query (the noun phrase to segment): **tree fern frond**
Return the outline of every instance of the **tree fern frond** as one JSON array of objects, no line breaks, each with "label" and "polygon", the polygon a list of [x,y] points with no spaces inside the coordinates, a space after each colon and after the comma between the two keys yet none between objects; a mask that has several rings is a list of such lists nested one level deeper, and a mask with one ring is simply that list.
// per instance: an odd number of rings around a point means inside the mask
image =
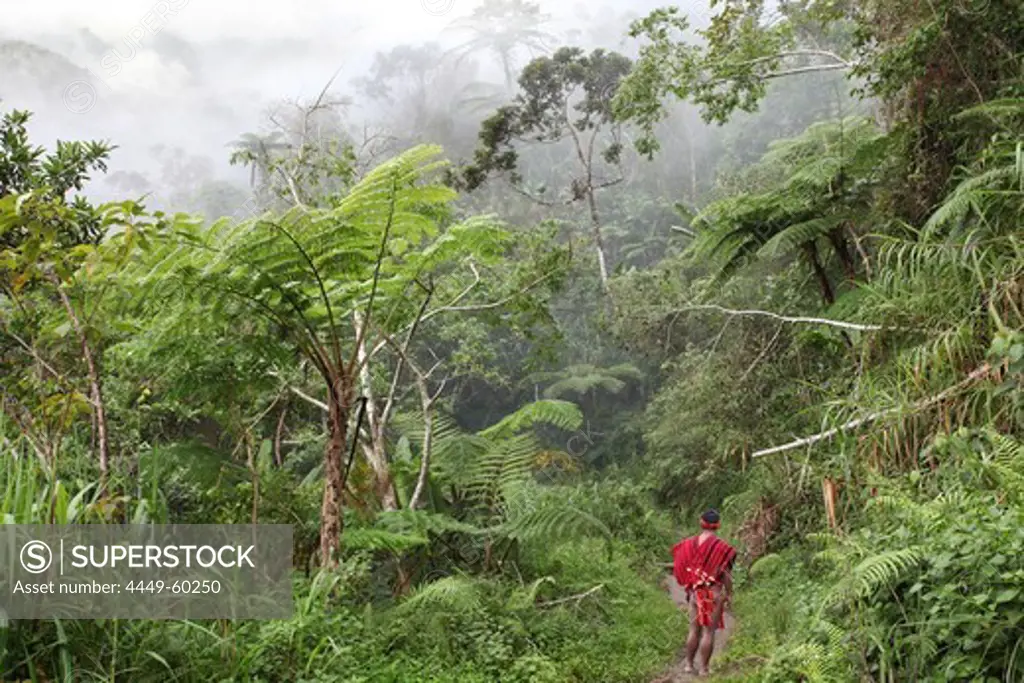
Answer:
[{"label": "tree fern frond", "polygon": [[523,541],[538,540],[547,541],[596,534],[608,539],[612,536],[611,530],[597,518],[569,504],[540,506],[512,516],[496,530],[507,537]]},{"label": "tree fern frond", "polygon": [[492,509],[497,507],[502,497],[502,491],[510,485],[522,482],[530,476],[534,467],[536,454],[540,449],[533,434],[521,434],[491,443],[490,448],[473,462],[469,464],[465,473],[461,478],[464,490],[481,506]]},{"label": "tree fern frond", "polygon": [[627,385],[621,380],[611,376],[593,375],[586,377],[572,377],[561,380],[551,385],[544,390],[544,396],[553,399],[569,394],[581,396],[599,389],[614,394],[619,393]]},{"label": "tree fern frond", "polygon": [[1014,116],[1024,116],[1024,98],[1004,98],[992,100],[966,109],[951,117],[954,121],[958,121],[969,118],[983,118],[994,117],[998,119]]},{"label": "tree fern frond", "polygon": [[823,217],[809,220],[791,225],[782,230],[764,244],[758,252],[759,257],[776,257],[781,254],[790,253],[802,245],[814,241],[827,234],[836,227],[837,221],[836,217]]},{"label": "tree fern frond", "polygon": [[835,589],[827,602],[843,602],[867,597],[886,585],[892,585],[902,578],[909,570],[919,565],[924,559],[924,549],[917,546],[896,549],[872,555],[862,560]]},{"label": "tree fern frond", "polygon": [[579,429],[582,424],[582,413],[577,405],[568,401],[556,400],[542,400],[527,404],[512,414],[507,416],[497,423],[479,432],[480,436],[491,439],[497,439],[513,435],[537,424],[547,424],[567,430]]},{"label": "tree fern frond", "polygon": [[413,590],[410,596],[396,607],[400,612],[411,613],[447,612],[468,613],[479,609],[482,603],[482,592],[477,582],[469,578],[461,576],[448,576],[418,587]]},{"label": "tree fern frond", "polygon": [[506,603],[506,608],[512,610],[519,610],[531,607],[535,604],[538,592],[544,585],[555,585],[555,578],[551,576],[544,576],[537,579],[527,586],[521,589],[514,590],[510,595]]},{"label": "tree fern frond", "polygon": [[426,538],[431,534],[437,535],[445,533],[479,534],[480,529],[471,524],[460,521],[448,515],[436,513],[424,510],[413,510],[404,509],[400,510],[386,511],[379,514],[375,522],[375,528],[382,530],[395,533],[412,535]]},{"label": "tree fern frond", "polygon": [[1019,176],[1016,164],[993,169],[964,180],[954,190],[934,212],[925,223],[923,230],[926,235],[934,233],[939,229],[963,222],[971,214],[984,215],[983,207],[986,201],[986,192],[1004,187],[1010,182],[1016,181]]},{"label": "tree fern frond", "polygon": [[622,379],[631,379],[637,381],[644,381],[645,375],[641,369],[634,365],[629,363],[622,363],[607,368],[606,371],[613,376]]},{"label": "tree fern frond", "polygon": [[429,542],[426,536],[400,533],[374,528],[356,528],[347,530],[343,538],[345,548],[351,550],[385,550],[395,553],[401,552],[416,547],[425,545]]}]

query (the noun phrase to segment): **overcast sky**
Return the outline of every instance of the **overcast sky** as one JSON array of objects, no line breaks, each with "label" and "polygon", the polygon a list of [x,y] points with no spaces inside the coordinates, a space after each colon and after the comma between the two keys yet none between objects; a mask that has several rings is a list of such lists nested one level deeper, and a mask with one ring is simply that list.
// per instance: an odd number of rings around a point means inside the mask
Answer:
[{"label": "overcast sky", "polygon": [[[60,60],[32,58],[11,69],[11,55],[0,53],[2,107],[30,108],[37,113],[32,136],[40,143],[51,144],[53,139],[110,139],[122,147],[114,157],[113,167],[134,169],[149,165],[153,144],[178,146],[213,158],[220,172],[238,178],[238,169],[227,169],[228,143],[243,132],[259,129],[267,104],[283,99],[313,98],[339,68],[336,84],[342,89],[364,74],[374,54],[399,44],[438,41],[451,46],[459,39],[449,28],[453,20],[469,14],[483,0],[279,0],[20,0],[5,4],[0,40],[20,40],[42,46],[66,58],[81,74],[46,68],[41,62]],[[625,39],[626,23],[614,19],[629,11],[638,14],[665,3],[654,0],[604,0],[596,4],[564,0],[540,0],[542,10],[556,20],[548,28],[564,38],[574,28],[614,48]],[[48,90],[37,92],[34,86],[49,79]]]}]

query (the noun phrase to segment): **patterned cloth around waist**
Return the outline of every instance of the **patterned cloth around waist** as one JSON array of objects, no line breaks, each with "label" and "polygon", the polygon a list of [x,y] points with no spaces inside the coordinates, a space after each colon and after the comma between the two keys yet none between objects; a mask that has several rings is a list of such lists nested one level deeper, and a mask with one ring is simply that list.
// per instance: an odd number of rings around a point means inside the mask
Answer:
[{"label": "patterned cloth around waist", "polygon": [[710,587],[701,587],[694,589],[693,593],[697,609],[697,622],[702,627],[718,629],[724,628],[724,611],[719,615],[718,622],[713,624],[713,618],[716,607],[716,591]]}]

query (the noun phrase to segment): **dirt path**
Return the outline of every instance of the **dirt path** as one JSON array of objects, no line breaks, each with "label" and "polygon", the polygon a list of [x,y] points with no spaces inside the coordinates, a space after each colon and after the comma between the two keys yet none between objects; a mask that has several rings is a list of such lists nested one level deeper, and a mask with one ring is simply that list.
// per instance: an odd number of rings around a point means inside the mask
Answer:
[{"label": "dirt path", "polygon": [[[683,672],[685,661],[685,643],[684,641],[675,662],[670,669],[655,679],[650,683],[687,683],[691,681],[706,681],[710,679]],[[734,616],[729,611],[724,615],[725,627],[716,631],[714,652],[711,661],[711,671],[712,677],[716,672],[715,662],[721,662],[721,656],[727,648],[729,640],[733,633],[736,625]],[[671,577],[666,577],[661,586],[667,590],[673,601],[682,609],[688,609],[683,588]],[[682,633],[680,638],[685,641],[687,633]]]},{"label": "dirt path", "polygon": [[[680,649],[675,662],[669,670],[654,679],[650,683],[687,683],[691,681],[707,681],[709,678],[702,678],[692,674],[688,674],[683,671],[685,656],[685,646]],[[714,652],[711,661],[711,672],[712,676],[720,671],[715,666],[716,662],[720,662],[729,640],[735,628],[735,618],[728,612],[725,616],[725,628],[716,632]],[[680,636],[685,639],[685,633]]]}]

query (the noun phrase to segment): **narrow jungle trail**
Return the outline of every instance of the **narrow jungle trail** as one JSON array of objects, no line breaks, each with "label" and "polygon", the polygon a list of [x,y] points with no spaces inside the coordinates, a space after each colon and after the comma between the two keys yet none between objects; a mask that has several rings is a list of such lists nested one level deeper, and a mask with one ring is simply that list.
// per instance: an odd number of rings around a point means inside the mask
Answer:
[{"label": "narrow jungle trail", "polygon": [[712,658],[710,676],[703,677],[684,672],[685,660],[685,643],[686,633],[681,634],[682,645],[675,661],[669,669],[652,680],[651,683],[687,683],[691,681],[714,681],[720,675],[727,675],[734,667],[727,665],[721,665],[721,658],[733,633],[736,624],[735,619],[731,614],[727,614],[725,628],[716,633],[714,654]]},{"label": "narrow jungle trail", "polygon": [[[687,636],[686,632],[680,633],[680,649],[676,659],[669,669],[652,680],[651,683],[687,683],[691,681],[714,681],[718,675],[727,675],[732,668],[727,665],[723,668],[715,665],[722,662],[722,657],[734,632],[736,625],[735,616],[728,610],[724,616],[725,628],[716,632],[714,652],[711,662],[710,676],[702,677],[684,671],[685,665],[685,640]],[[666,590],[673,601],[681,609],[686,609],[685,595],[681,586],[671,577],[666,577],[662,583],[662,587]]]}]

